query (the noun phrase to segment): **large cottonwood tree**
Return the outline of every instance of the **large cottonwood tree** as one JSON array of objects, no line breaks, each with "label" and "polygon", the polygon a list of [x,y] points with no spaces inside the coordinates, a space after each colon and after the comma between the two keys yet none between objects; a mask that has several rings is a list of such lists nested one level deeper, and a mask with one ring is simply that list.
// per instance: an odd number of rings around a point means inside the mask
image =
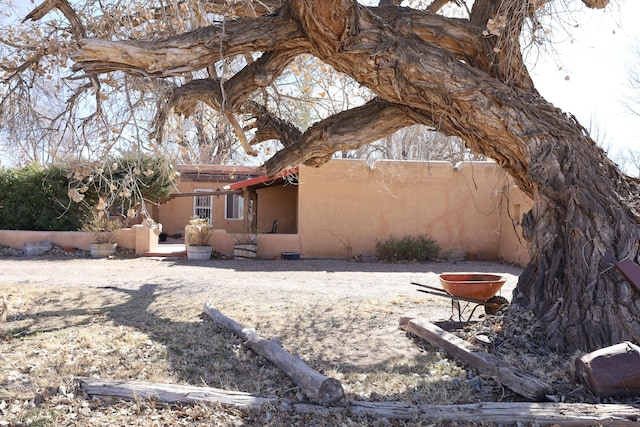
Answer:
[{"label": "large cottonwood tree", "polygon": [[[56,9],[65,15],[76,47],[72,53],[77,78],[82,75],[97,94],[113,71],[158,80],[189,76],[160,99],[155,136],[160,139],[162,126],[172,112],[189,116],[202,103],[224,114],[250,153],[252,145],[277,138],[283,147],[263,165],[268,174],[274,174],[293,164],[323,165],[335,151],[352,149],[387,136],[404,127],[419,123],[464,140],[469,149],[496,160],[534,201],[534,208],[521,219],[532,259],[520,277],[511,311],[530,310],[542,326],[549,345],[562,351],[590,350],[624,340],[640,341],[640,297],[611,265],[619,259],[638,256],[639,224],[639,182],[622,174],[574,117],[555,108],[538,94],[523,62],[521,38],[526,28],[537,27],[536,15],[557,0],[475,0],[465,18],[447,18],[439,14],[449,1],[435,0],[421,7],[400,7],[395,0],[380,1],[380,6],[365,7],[352,0],[325,0],[199,1],[157,2],[157,7],[117,15],[108,36],[93,37],[84,30],[83,16],[75,12],[72,0],[46,0],[27,17],[37,21]],[[361,106],[334,114],[302,131],[276,115],[254,95],[273,83],[295,58],[306,53],[350,76],[376,96]],[[142,21],[149,25],[177,4],[185,14],[199,12],[220,18],[216,24],[196,27],[166,38],[161,31],[145,40],[127,40],[136,34],[118,35],[119,28]],[[246,58],[246,65],[228,78],[220,79],[215,64],[228,58]],[[582,0],[584,7],[605,8],[609,0]],[[252,124],[243,128],[239,117],[254,116]],[[209,70],[207,75],[195,79],[196,73]],[[243,137],[250,127],[252,138]]]}]

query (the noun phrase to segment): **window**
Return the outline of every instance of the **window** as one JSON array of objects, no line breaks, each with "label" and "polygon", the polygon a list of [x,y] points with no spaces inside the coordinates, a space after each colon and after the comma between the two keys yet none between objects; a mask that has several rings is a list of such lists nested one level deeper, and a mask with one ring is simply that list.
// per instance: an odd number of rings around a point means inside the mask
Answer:
[{"label": "window", "polygon": [[243,219],[244,207],[244,197],[239,194],[229,194],[226,196],[225,219]]},{"label": "window", "polygon": [[[194,196],[194,202],[193,215],[202,218],[207,219],[210,225],[212,222],[213,214],[212,210],[213,202],[213,195],[200,195]],[[213,191],[209,189],[195,189],[194,192],[199,193],[209,193]]]}]

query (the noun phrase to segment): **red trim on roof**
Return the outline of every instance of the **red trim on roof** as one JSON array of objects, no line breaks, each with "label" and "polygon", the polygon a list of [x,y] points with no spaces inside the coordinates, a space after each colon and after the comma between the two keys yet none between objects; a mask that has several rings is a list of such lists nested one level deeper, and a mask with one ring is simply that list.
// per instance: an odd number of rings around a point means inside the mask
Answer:
[{"label": "red trim on roof", "polygon": [[231,184],[228,186],[230,190],[237,190],[255,185],[260,184],[266,183],[267,181],[274,180],[281,178],[288,175],[297,174],[299,170],[298,165],[284,170],[273,177],[269,177],[265,175],[241,181]]}]

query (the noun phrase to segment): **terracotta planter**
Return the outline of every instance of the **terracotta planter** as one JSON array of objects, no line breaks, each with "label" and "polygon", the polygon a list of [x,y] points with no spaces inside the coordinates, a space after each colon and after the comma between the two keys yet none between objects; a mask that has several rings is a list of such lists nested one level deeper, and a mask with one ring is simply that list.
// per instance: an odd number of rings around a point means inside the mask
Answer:
[{"label": "terracotta planter", "polygon": [[117,243],[90,243],[90,253],[93,258],[102,258],[114,255],[116,251],[117,247]]},{"label": "terracotta planter", "polygon": [[199,246],[189,245],[187,247],[187,258],[190,260],[207,260],[211,258],[212,250],[212,245]]}]

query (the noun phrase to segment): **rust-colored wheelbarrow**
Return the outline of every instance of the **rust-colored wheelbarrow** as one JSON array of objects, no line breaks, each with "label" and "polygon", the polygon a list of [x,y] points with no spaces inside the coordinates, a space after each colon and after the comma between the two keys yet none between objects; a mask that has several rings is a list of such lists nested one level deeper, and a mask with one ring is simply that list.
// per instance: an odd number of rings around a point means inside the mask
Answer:
[{"label": "rust-colored wheelbarrow", "polygon": [[501,308],[509,304],[509,301],[504,297],[496,295],[506,281],[505,277],[496,274],[476,273],[444,273],[439,275],[442,288],[433,287],[428,285],[412,282],[412,284],[427,289],[418,289],[418,291],[438,296],[446,297],[452,299],[452,305],[458,309],[458,317],[462,321],[462,314],[459,301],[463,301],[476,304],[468,318],[470,320],[478,306],[484,306],[485,312],[487,314],[495,315]]}]

